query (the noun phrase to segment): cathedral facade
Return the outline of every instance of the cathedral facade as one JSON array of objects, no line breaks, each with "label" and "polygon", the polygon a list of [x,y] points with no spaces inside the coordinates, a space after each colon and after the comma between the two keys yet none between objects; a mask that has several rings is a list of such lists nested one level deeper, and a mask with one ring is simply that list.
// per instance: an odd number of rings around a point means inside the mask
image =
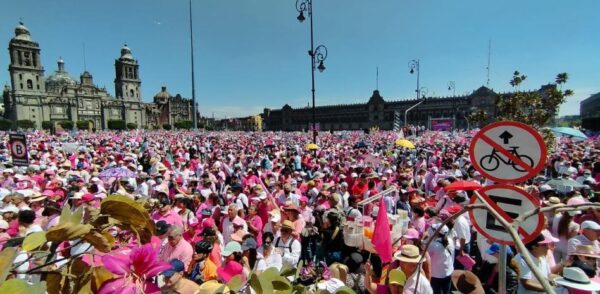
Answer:
[{"label": "cathedral facade", "polygon": [[[4,117],[13,121],[31,120],[36,128],[42,128],[42,122],[76,121],[90,121],[93,129],[107,129],[109,120],[121,120],[141,128],[157,128],[166,123],[171,124],[183,120],[192,120],[192,101],[179,95],[166,97],[157,101],[156,96],[154,103],[143,103],[138,61],[133,57],[131,50],[126,44],[121,48],[120,57],[115,60],[115,98],[105,89],[95,85],[91,74],[85,70],[77,80],[73,79],[66,70],[65,63],[61,58],[57,62],[57,70],[47,77],[42,63],[39,44],[32,39],[29,31],[22,23],[15,28],[15,37],[9,41],[10,64],[8,69],[11,81],[10,86],[6,85],[3,93]],[[167,91],[165,87],[157,96]]]}]

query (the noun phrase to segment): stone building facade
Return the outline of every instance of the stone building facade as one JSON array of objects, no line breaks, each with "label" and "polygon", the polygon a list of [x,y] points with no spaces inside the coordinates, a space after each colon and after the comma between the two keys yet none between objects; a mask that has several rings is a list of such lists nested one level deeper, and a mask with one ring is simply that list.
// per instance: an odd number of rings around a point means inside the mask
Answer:
[{"label": "stone building facade", "polygon": [[600,131],[600,93],[596,93],[587,98],[580,102],[580,115],[582,122],[582,127],[588,129],[596,131]]},{"label": "stone building facade", "polygon": [[[403,125],[405,110],[419,102],[415,99],[395,101],[387,101],[381,96],[379,91],[375,90],[367,103],[321,106],[315,107],[317,128],[323,131],[336,130],[365,130],[373,128],[378,128],[382,130],[390,130],[394,128],[394,123]],[[469,124],[467,117],[469,112],[478,109],[485,110],[490,118],[495,117],[497,110],[495,104],[498,94],[485,87],[481,87],[469,95],[448,97],[428,97],[425,102],[408,112],[407,120],[410,125],[428,126],[431,120],[440,119],[449,119],[453,121],[455,128],[467,128]],[[295,109],[286,104],[279,110],[264,109],[263,116],[263,129],[270,130],[298,131],[312,129],[312,107],[307,107]]]},{"label": "stone building facade", "polygon": [[189,120],[190,122],[192,119],[193,107],[191,99],[183,98],[179,93],[173,96],[167,91],[167,87],[163,86],[160,92],[154,96],[153,104],[149,108],[149,120],[151,125],[160,126],[166,124],[173,125],[177,122]]},{"label": "stone building facade", "polygon": [[132,123],[139,127],[151,128],[157,125],[157,109],[162,109],[166,105],[167,109],[187,109],[176,114],[177,119],[192,119],[191,100],[183,98],[171,99],[160,105],[142,102],[141,85],[138,61],[134,58],[130,49],[126,44],[121,48],[120,57],[115,60],[115,98],[105,89],[95,85],[91,74],[85,70],[77,81],[66,71],[65,62],[60,58],[57,63],[57,70],[47,77],[41,59],[41,50],[39,44],[32,39],[29,31],[22,23],[15,28],[15,37],[10,40],[9,45],[10,62],[9,69],[11,81],[10,86],[5,86],[3,93],[4,117],[13,121],[22,120],[34,121],[35,127],[40,128],[44,121],[54,122],[67,120],[75,122],[86,120],[92,122],[94,129],[103,129],[107,128],[109,120],[124,120],[127,124]]}]

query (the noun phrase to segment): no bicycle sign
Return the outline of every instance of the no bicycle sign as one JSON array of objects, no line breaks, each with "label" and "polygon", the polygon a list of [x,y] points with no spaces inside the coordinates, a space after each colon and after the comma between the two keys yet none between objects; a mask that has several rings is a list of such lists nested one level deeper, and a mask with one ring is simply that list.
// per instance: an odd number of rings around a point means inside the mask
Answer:
[{"label": "no bicycle sign", "polygon": [[506,184],[522,182],[537,175],[538,172],[543,169],[546,161],[546,147],[543,139],[539,133],[533,128],[525,124],[511,121],[493,123],[483,128],[473,137],[469,151],[471,161],[475,169],[479,171],[484,177],[497,182]]}]

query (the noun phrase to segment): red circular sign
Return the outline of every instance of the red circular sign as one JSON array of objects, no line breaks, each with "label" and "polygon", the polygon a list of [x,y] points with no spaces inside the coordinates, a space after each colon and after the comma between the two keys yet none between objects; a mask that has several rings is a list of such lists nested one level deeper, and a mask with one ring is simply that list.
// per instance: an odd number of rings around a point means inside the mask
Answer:
[{"label": "red circular sign", "polygon": [[546,161],[546,148],[544,140],[538,132],[530,126],[517,122],[508,121],[493,123],[481,129],[472,139],[469,149],[469,156],[474,168],[478,171],[485,177],[496,182],[508,184],[522,182],[533,177],[544,168]]},{"label": "red circular sign", "polygon": [[[539,199],[537,199],[523,190],[514,186],[500,184],[485,187],[476,191],[482,196],[488,207],[494,210],[509,223],[512,223],[514,215],[518,216],[539,207]],[[506,245],[514,245],[514,241],[507,232],[502,232],[503,228],[499,229],[498,225],[486,223],[490,220],[487,214],[492,214],[483,209],[473,209],[468,212],[472,224],[475,229],[484,236],[491,241]],[[522,239],[523,243],[528,243],[537,237],[543,229],[544,221],[544,217],[542,213],[538,213],[538,215],[527,218],[517,229],[518,233]],[[477,196],[473,194],[469,204],[482,203]]]}]

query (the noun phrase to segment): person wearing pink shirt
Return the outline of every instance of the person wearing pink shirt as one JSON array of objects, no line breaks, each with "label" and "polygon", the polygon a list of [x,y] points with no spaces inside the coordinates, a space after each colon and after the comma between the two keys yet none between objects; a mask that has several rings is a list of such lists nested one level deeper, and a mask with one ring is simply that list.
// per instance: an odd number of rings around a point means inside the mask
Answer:
[{"label": "person wearing pink shirt", "polygon": [[292,221],[294,228],[292,234],[296,239],[300,240],[301,233],[303,228],[304,228],[306,223],[302,216],[301,212],[302,212],[300,208],[293,204],[291,204],[284,207],[283,208],[284,213],[285,211],[286,219]]},{"label": "person wearing pink shirt", "polygon": [[163,220],[169,224],[178,226],[183,228],[183,222],[180,215],[172,209],[171,201],[167,197],[161,198],[159,203],[160,207],[158,211],[154,212],[152,215],[152,219],[156,222]]},{"label": "person wearing pink shirt", "polygon": [[250,233],[254,235],[255,239],[257,242],[257,246],[261,247],[262,243],[262,239],[263,223],[261,219],[258,215],[258,213],[257,208],[255,203],[253,203],[249,206],[248,211],[248,215],[247,219],[248,229]]},{"label": "person wearing pink shirt", "polygon": [[163,251],[159,253],[158,260],[167,262],[174,259],[177,259],[183,262],[186,271],[192,259],[193,251],[192,246],[183,238],[183,234],[182,227],[176,225],[172,225],[169,229],[167,233],[167,237],[168,241]]}]

